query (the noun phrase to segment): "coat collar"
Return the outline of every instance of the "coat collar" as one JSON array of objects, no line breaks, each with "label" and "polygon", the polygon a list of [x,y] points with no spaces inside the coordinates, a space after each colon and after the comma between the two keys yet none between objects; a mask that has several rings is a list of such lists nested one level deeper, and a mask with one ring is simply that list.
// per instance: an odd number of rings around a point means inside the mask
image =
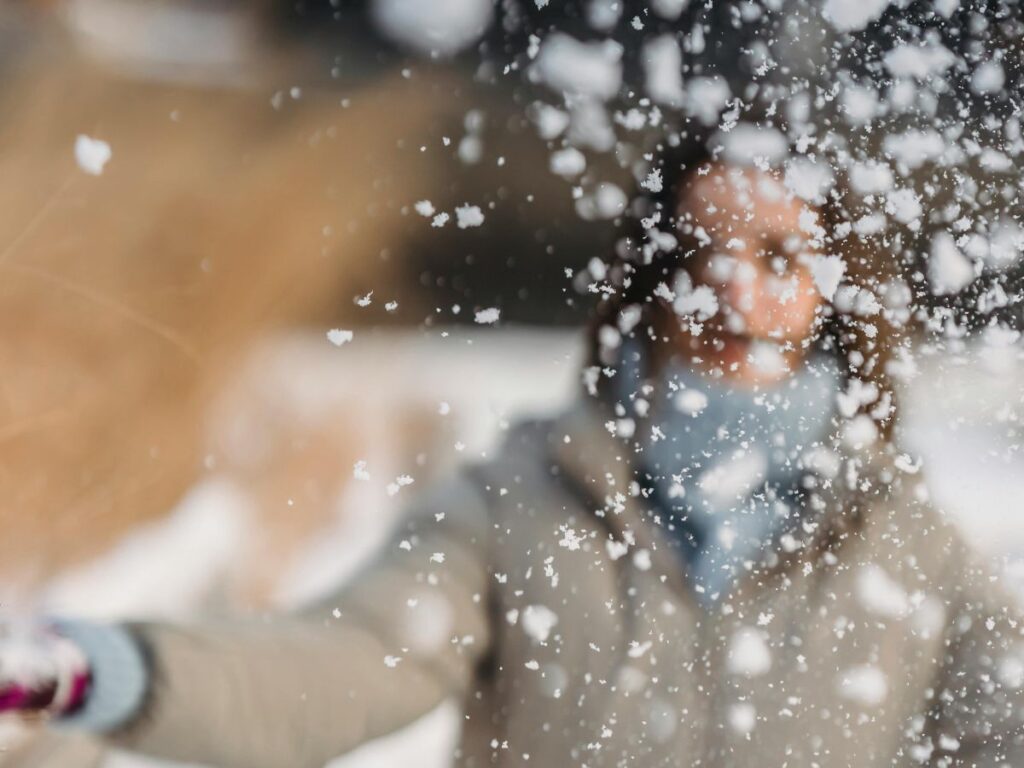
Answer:
[{"label": "coat collar", "polygon": [[667,532],[662,529],[635,479],[634,449],[631,441],[613,434],[614,417],[599,398],[582,395],[569,409],[554,421],[549,436],[552,458],[565,478],[589,504],[591,513],[602,520],[609,530],[614,541],[650,551],[652,562],[659,562],[668,570],[679,570],[680,562]]}]

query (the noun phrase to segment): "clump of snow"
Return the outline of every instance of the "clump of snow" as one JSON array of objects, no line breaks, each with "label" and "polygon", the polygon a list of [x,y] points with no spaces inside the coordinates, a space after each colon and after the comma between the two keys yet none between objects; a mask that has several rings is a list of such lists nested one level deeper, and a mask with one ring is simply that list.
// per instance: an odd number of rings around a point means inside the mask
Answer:
[{"label": "clump of snow", "polygon": [[938,295],[944,295],[954,293],[966,287],[974,278],[974,267],[970,260],[959,250],[953,237],[949,233],[941,232],[932,241],[928,263],[928,276],[933,291]]},{"label": "clump of snow", "polygon": [[815,286],[821,295],[827,300],[831,301],[834,297],[840,283],[845,272],[846,266],[842,258],[836,255],[824,255],[816,254],[809,257],[808,264]]},{"label": "clump of snow", "polygon": [[112,156],[111,146],[105,141],[81,134],[76,137],[74,148],[74,153],[77,164],[82,171],[88,174],[97,176],[102,174],[105,166]]},{"label": "clump of snow", "polygon": [[893,186],[893,175],[888,166],[879,162],[872,161],[870,162],[854,164],[849,170],[849,180],[851,188],[860,195],[866,195],[882,193],[887,191]]},{"label": "clump of snow", "polygon": [[789,365],[783,348],[779,343],[762,339],[755,339],[749,346],[748,360],[752,368],[766,376],[774,378],[782,375],[789,371]]},{"label": "clump of snow", "polygon": [[651,0],[650,7],[653,12],[660,17],[667,20],[674,20],[678,18],[690,0]]},{"label": "clump of snow", "polygon": [[886,227],[886,220],[883,214],[879,213],[865,215],[853,222],[852,228],[855,233],[863,237],[880,233],[884,231]]},{"label": "clump of snow", "polygon": [[828,164],[821,162],[816,162],[803,158],[795,158],[787,163],[784,180],[786,188],[794,194],[809,202],[820,204],[825,202],[825,194],[831,187],[834,181],[834,175]]},{"label": "clump of snow", "polygon": [[688,79],[686,86],[686,95],[685,108],[688,113],[706,126],[711,126],[717,123],[721,112],[727,104],[732,95],[728,83],[722,78],[718,76],[699,76]]},{"label": "clump of snow", "polygon": [[558,624],[558,616],[554,611],[540,604],[527,606],[520,615],[520,624],[526,634],[539,644],[546,643],[552,630]]},{"label": "clump of snow", "polygon": [[632,558],[633,564],[637,569],[644,572],[649,571],[652,565],[650,549],[640,548],[635,551]]},{"label": "clump of snow", "polygon": [[924,164],[941,156],[945,150],[947,145],[940,133],[934,130],[909,130],[899,134],[888,134],[883,141],[883,148],[886,154],[912,170],[920,167]]},{"label": "clump of snow", "polygon": [[[402,475],[397,477],[394,482],[388,484],[386,491],[389,496],[394,496],[399,492],[401,488],[405,487],[414,483],[414,478],[408,475]],[[443,562],[443,554],[440,561],[438,562]]]},{"label": "clump of snow", "polygon": [[665,286],[661,296],[672,302],[673,311],[680,317],[692,316],[699,321],[705,321],[718,313],[719,305],[717,297],[713,289],[706,285],[694,285],[689,273],[685,271],[678,271],[671,292]]},{"label": "clump of snow", "polygon": [[922,45],[908,43],[896,46],[884,55],[883,60],[886,67],[893,76],[914,78],[922,80],[942,73],[956,62],[956,58],[950,50],[935,41]]},{"label": "clump of snow", "polygon": [[777,129],[748,123],[740,123],[730,131],[717,134],[715,143],[721,146],[723,159],[730,163],[741,165],[751,165],[757,162],[770,162],[782,160],[788,153],[789,149],[787,137]]},{"label": "clump of snow", "polygon": [[326,335],[329,342],[335,346],[340,347],[347,343],[352,341],[354,337],[354,331],[335,328],[328,331]]},{"label": "clump of snow", "polygon": [[1014,167],[1014,162],[1012,158],[1006,154],[990,147],[986,147],[981,152],[979,159],[979,166],[984,169],[999,172],[1004,172],[1009,170]]},{"label": "clump of snow", "polygon": [[432,219],[431,226],[435,228],[439,228],[443,227],[447,224],[450,219],[449,213],[444,212],[440,212]]},{"label": "clump of snow", "polygon": [[947,752],[956,752],[960,747],[960,741],[955,737],[944,733],[938,735],[937,742],[939,748]]},{"label": "clump of snow", "polygon": [[500,309],[495,307],[478,310],[475,314],[475,322],[479,324],[492,324],[497,323],[500,317]]},{"label": "clump of snow", "polygon": [[554,32],[545,38],[534,64],[533,70],[537,78],[554,90],[578,96],[587,96],[607,101],[617,94],[622,82],[622,47],[613,41],[593,42],[582,42],[564,33]]},{"label": "clump of snow", "polygon": [[683,66],[681,49],[675,35],[665,34],[646,42],[643,47],[643,64],[645,73],[647,93],[655,103],[664,104],[671,106],[679,106],[684,102],[685,96],[682,74]]},{"label": "clump of snow", "polygon": [[688,415],[696,415],[702,411],[708,404],[708,399],[706,394],[696,389],[684,389],[677,392],[673,399],[674,407],[679,411]]},{"label": "clump of snow", "polygon": [[726,664],[728,672],[749,677],[759,676],[770,670],[772,663],[771,653],[763,631],[750,627],[743,627],[736,631],[730,639]]},{"label": "clump of snow", "polygon": [[1018,651],[1017,653],[1007,654],[1000,658],[997,664],[996,675],[1001,685],[1010,689],[1017,689],[1024,686],[1024,661]]},{"label": "clump of snow", "polygon": [[823,16],[840,32],[848,32],[861,30],[880,17],[890,4],[890,0],[825,0],[822,11]]},{"label": "clump of snow", "polygon": [[971,79],[971,86],[973,91],[982,95],[996,93],[1002,90],[1005,80],[1004,69],[998,61],[988,61],[980,64],[973,73]]},{"label": "clump of snow", "polygon": [[481,226],[484,221],[484,215],[479,206],[466,204],[456,208],[455,210],[457,221],[457,225],[459,229],[475,228]]},{"label": "clump of snow", "polygon": [[847,122],[856,126],[865,124],[874,118],[881,109],[881,103],[877,92],[872,88],[865,86],[849,84],[842,91],[840,98]]},{"label": "clump of snow", "polygon": [[629,547],[627,543],[609,538],[605,543],[606,552],[613,561],[617,560],[624,556],[628,553]]},{"label": "clump of snow", "polygon": [[610,32],[618,22],[621,17],[623,8],[621,0],[591,0],[586,9],[587,22],[593,28],[602,32]]},{"label": "clump of snow", "polygon": [[896,619],[904,617],[910,609],[910,600],[905,590],[880,565],[872,563],[861,566],[857,573],[856,584],[856,595],[860,603],[869,611],[883,617]]},{"label": "clump of snow", "polygon": [[852,668],[843,672],[839,677],[837,684],[838,692],[841,697],[868,707],[880,705],[886,698],[888,693],[888,681],[885,675],[878,667],[868,664],[864,664]]},{"label": "clump of snow", "polygon": [[802,461],[805,468],[824,478],[836,478],[841,468],[840,459],[836,452],[822,445],[817,445],[804,453]]},{"label": "clump of snow", "polygon": [[567,178],[571,178],[582,174],[586,168],[586,158],[583,153],[573,147],[568,147],[552,153],[549,163],[550,170],[554,173]]},{"label": "clump of snow", "polygon": [[660,193],[663,189],[663,177],[660,169],[654,169],[649,173],[641,183],[641,186],[653,193]]},{"label": "clump of snow", "polygon": [[626,654],[632,659],[640,658],[649,651],[653,644],[653,642],[649,640],[642,642],[636,640],[632,640]]},{"label": "clump of snow", "polygon": [[563,547],[572,551],[578,551],[581,547],[583,543],[583,539],[574,528],[564,525],[559,527],[563,537],[558,542],[559,546]]},{"label": "clump of snow", "polygon": [[745,702],[741,702],[731,705],[728,714],[728,721],[733,730],[740,734],[745,735],[751,732],[754,728],[756,724],[756,709],[752,704]]},{"label": "clump of snow", "polygon": [[420,215],[426,218],[434,216],[435,212],[435,208],[431,201],[427,200],[421,200],[416,202],[414,206],[415,211]]},{"label": "clump of snow", "polygon": [[558,137],[569,127],[570,117],[568,113],[553,106],[541,103],[536,103],[531,110],[530,114],[540,136],[543,140],[550,140]]},{"label": "clump of snow", "polygon": [[367,462],[364,460],[359,460],[354,464],[353,471],[353,475],[354,479],[362,481],[369,481],[371,478],[370,474],[367,469]]},{"label": "clump of snow", "polygon": [[478,40],[490,24],[493,17],[494,3],[490,0],[381,0],[372,0],[371,13],[373,20],[384,33],[399,43],[419,52],[449,56],[465,48]]},{"label": "clump of snow", "polygon": [[900,223],[907,224],[916,223],[921,216],[923,211],[919,198],[915,191],[909,188],[900,188],[889,192],[886,197],[885,211]]},{"label": "clump of snow", "polygon": [[851,449],[859,451],[870,447],[878,440],[878,427],[872,418],[867,414],[859,414],[843,424],[841,438],[844,445]]},{"label": "clump of snow", "polygon": [[992,266],[998,268],[1003,268],[1017,261],[1024,250],[1024,228],[1010,219],[1003,219],[990,226],[988,241],[982,244],[979,256]]},{"label": "clump of snow", "polygon": [[840,392],[835,396],[840,416],[850,418],[863,406],[869,405],[878,399],[879,393],[877,385],[872,382],[868,382],[855,378],[849,378],[846,391]]},{"label": "clump of snow", "polygon": [[592,98],[583,98],[577,99],[570,97],[572,104],[569,132],[569,136],[574,145],[593,149],[599,152],[608,152],[616,145],[616,134],[613,128],[606,107],[599,101]]},{"label": "clump of snow", "polygon": [[916,593],[911,598],[914,608],[911,621],[913,630],[917,636],[926,639],[937,636],[947,624],[945,606],[941,600],[933,595],[925,595],[921,593]]},{"label": "clump of snow", "polygon": [[618,185],[610,182],[601,182],[591,194],[580,197],[576,202],[577,213],[585,220],[603,220],[612,219],[620,215],[625,211],[628,199],[625,193]]}]

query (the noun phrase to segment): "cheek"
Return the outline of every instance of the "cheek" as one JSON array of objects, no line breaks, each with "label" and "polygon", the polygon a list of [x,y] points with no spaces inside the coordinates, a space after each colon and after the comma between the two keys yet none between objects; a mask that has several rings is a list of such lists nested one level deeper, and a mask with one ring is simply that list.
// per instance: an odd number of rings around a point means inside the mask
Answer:
[{"label": "cheek", "polygon": [[820,303],[820,296],[814,288],[810,275],[798,274],[782,280],[771,276],[762,277],[756,293],[758,300],[747,317],[748,326],[754,335],[781,336],[790,340],[800,340],[810,335],[814,327],[816,311]]}]

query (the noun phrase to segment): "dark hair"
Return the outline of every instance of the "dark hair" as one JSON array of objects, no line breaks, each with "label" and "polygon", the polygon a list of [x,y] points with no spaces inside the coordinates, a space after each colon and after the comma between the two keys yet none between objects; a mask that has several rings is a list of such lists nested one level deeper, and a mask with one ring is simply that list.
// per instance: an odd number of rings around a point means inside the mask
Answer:
[{"label": "dark hair", "polygon": [[[602,357],[602,327],[619,328],[629,307],[639,315],[627,334],[647,348],[657,312],[662,312],[653,293],[660,283],[672,284],[674,274],[689,267],[686,257],[698,247],[694,238],[680,229],[676,214],[680,192],[696,169],[719,160],[704,138],[697,136],[659,147],[643,181],[639,184],[632,204],[623,217],[614,253],[606,271],[601,298],[589,328],[587,365],[597,371],[615,362]],[[883,311],[864,319],[828,306],[826,321],[818,338],[818,347],[841,358],[847,378],[858,378],[877,387],[878,397],[862,409],[875,420],[884,439],[890,439],[895,418],[895,387],[887,366],[901,338]],[[839,185],[831,190],[820,210],[826,232],[826,243],[847,265],[843,283],[878,294],[897,273],[881,258],[882,250],[871,240],[854,235],[841,238],[837,234],[851,218],[845,209],[846,194]],[[654,239],[669,232],[678,240],[676,248],[662,249]],[[599,375],[592,385],[601,391],[607,384],[607,377]]]}]

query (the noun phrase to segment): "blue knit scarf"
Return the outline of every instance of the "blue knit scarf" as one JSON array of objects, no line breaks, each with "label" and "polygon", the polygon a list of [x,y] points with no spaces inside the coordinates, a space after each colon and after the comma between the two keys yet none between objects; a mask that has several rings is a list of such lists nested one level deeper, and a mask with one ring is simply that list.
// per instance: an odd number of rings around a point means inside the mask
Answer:
[{"label": "blue knit scarf", "polygon": [[710,605],[729,592],[737,579],[791,526],[802,505],[802,481],[807,473],[803,458],[827,439],[832,429],[836,395],[843,381],[837,358],[829,354],[813,354],[800,369],[778,382],[753,388],[732,385],[696,369],[687,362],[672,360],[644,382],[645,361],[639,344],[631,339],[623,344],[620,367],[615,377],[614,395],[634,420],[637,439],[642,450],[637,459],[637,472],[650,488],[650,498],[680,546],[691,586],[700,602]]}]

